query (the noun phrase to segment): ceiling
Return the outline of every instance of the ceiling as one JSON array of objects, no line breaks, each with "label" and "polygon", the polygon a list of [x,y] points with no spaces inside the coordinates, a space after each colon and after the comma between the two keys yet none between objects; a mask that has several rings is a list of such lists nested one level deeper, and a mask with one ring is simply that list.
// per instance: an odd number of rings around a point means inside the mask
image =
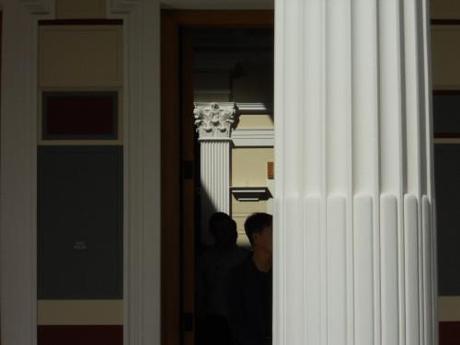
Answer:
[{"label": "ceiling", "polygon": [[274,0],[161,0],[163,8],[180,9],[247,9],[274,9]]}]

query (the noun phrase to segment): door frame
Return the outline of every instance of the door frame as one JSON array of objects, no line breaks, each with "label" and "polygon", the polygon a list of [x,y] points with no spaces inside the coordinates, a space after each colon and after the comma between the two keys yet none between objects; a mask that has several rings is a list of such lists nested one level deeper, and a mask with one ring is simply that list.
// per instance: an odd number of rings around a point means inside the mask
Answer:
[{"label": "door frame", "polygon": [[[163,10],[161,16],[161,47],[161,141],[162,153],[161,168],[162,241],[161,245],[162,277],[161,285],[162,345],[180,345],[183,322],[181,314],[181,285],[183,271],[193,274],[193,264],[191,260],[183,260],[183,245],[181,235],[182,228],[181,219],[183,204],[181,173],[183,167],[182,163],[181,134],[182,119],[187,108],[180,104],[182,90],[180,70],[181,65],[180,32],[182,28],[272,28],[274,24],[274,10]],[[193,255],[193,248],[184,248],[188,256]],[[188,233],[187,240],[193,239],[193,228]],[[189,118],[192,120],[192,111]],[[186,140],[191,140],[189,135]],[[191,217],[186,215],[186,219]]]},{"label": "door frame", "polygon": [[[1,90],[0,221],[0,248],[1,342],[5,344],[18,344],[37,345],[37,258],[36,254],[37,206],[37,175],[38,109],[38,20],[54,19],[55,0],[40,0],[20,1],[0,0],[0,8],[3,14],[2,27],[2,86]],[[160,4],[159,0],[142,0],[136,1],[112,0],[107,3],[107,18],[123,19],[123,68],[124,72],[123,105],[124,123],[123,127],[124,155],[124,273],[124,345],[160,344],[160,252],[161,248],[160,231],[160,181]]]}]

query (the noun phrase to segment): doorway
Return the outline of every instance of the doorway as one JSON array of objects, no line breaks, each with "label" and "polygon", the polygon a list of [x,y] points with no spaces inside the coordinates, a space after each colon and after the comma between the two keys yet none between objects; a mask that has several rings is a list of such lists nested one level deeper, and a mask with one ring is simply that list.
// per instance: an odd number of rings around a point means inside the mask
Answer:
[{"label": "doorway", "polygon": [[[248,245],[242,226],[245,217],[252,211],[270,211],[273,174],[273,122],[272,101],[273,69],[269,67],[269,61],[273,62],[273,11],[163,11],[162,16],[162,209],[162,339],[163,345],[196,344],[196,268],[200,255],[213,240],[206,235],[207,214],[204,210],[205,199],[209,197],[202,187],[200,167],[203,162],[200,152],[199,136],[194,123],[194,102],[232,104],[237,108],[235,122],[232,126],[233,134],[229,141],[230,148],[229,167],[228,213],[237,221],[240,246]],[[260,91],[267,89],[266,97],[260,97]],[[243,84],[248,86],[244,92],[239,91]],[[237,173],[242,166],[246,172]]]}]

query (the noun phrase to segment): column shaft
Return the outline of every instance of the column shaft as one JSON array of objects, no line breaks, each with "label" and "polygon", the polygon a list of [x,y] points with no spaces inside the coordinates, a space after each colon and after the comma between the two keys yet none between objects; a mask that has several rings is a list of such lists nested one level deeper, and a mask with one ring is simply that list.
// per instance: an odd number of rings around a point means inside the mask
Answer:
[{"label": "column shaft", "polygon": [[276,2],[275,16],[276,30],[275,99],[276,214],[274,268],[274,345],[312,344],[385,345],[436,344],[435,309],[435,273],[432,179],[431,134],[427,50],[427,2],[418,0],[284,0]]},{"label": "column shaft", "polygon": [[[205,223],[214,212],[219,211],[229,214],[230,210],[230,141],[226,140],[221,140],[217,141],[200,141],[200,161],[201,196],[201,215],[203,222],[203,228],[206,229]],[[202,235],[206,244],[213,240],[211,240],[207,232]]]}]

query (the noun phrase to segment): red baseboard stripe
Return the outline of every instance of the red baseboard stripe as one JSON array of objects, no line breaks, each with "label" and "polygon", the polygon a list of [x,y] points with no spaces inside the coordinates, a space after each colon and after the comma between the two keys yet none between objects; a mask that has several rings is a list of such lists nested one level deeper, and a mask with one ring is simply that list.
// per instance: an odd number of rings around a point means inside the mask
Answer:
[{"label": "red baseboard stripe", "polygon": [[454,321],[452,322],[440,322],[439,325],[439,345],[459,345],[460,343],[460,321]]},{"label": "red baseboard stripe", "polygon": [[103,344],[118,345],[123,345],[123,326],[119,325],[87,326],[56,326],[38,326],[38,345],[99,345]]}]

